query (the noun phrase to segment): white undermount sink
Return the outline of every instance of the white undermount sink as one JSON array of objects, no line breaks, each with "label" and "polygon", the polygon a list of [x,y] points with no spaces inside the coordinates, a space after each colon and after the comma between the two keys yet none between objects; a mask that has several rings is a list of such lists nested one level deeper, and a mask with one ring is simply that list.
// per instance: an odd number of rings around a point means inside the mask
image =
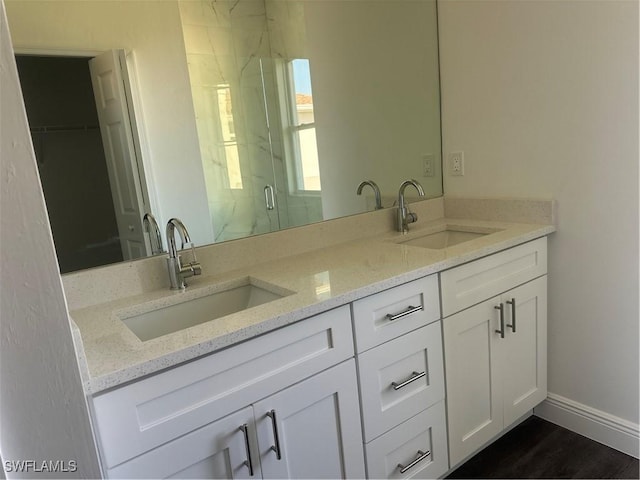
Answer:
[{"label": "white undermount sink", "polygon": [[501,229],[448,226],[448,225],[441,230],[418,236],[413,236],[405,240],[400,240],[395,243],[431,249],[442,249],[466,242],[497,232]]},{"label": "white undermount sink", "polygon": [[142,341],[148,341],[170,333],[176,332],[216,319],[273,301],[295,293],[248,277],[231,283],[222,289],[171,305],[152,309],[144,313],[120,317],[124,324]]}]

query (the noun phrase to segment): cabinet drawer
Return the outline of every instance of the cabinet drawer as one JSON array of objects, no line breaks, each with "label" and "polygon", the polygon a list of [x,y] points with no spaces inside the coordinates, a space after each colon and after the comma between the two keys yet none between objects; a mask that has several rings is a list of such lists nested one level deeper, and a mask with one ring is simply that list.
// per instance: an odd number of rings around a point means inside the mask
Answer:
[{"label": "cabinet drawer", "polygon": [[509,289],[545,274],[547,270],[547,249],[546,236],[527,243],[474,261],[446,271],[441,272],[442,313],[445,317],[502,293]]},{"label": "cabinet drawer", "polygon": [[440,315],[437,275],[432,275],[353,302],[353,314],[356,345],[356,351],[361,352],[439,319]]},{"label": "cabinet drawer", "polygon": [[444,398],[444,379],[441,331],[441,321],[431,324],[363,353],[358,356],[359,375],[365,442],[370,441],[405,420]]},{"label": "cabinet drawer", "polygon": [[349,306],[343,306],[208,356],[106,393],[93,397],[93,412],[105,467],[111,468],[127,460],[222,417],[257,399],[263,398],[317,372],[353,356],[353,345]]},{"label": "cabinet drawer", "polygon": [[[448,457],[446,435],[444,401],[441,401],[406,421],[384,435],[365,445],[367,460],[367,466],[368,478],[425,478],[429,479],[441,477],[448,469]],[[402,465],[407,469],[401,474]]]}]

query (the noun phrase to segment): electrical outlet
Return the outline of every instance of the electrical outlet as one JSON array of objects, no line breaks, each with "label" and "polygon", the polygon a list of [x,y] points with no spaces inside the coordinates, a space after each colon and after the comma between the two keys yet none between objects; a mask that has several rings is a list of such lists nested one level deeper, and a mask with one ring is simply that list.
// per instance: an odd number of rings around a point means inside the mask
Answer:
[{"label": "electrical outlet", "polygon": [[434,155],[432,154],[426,154],[422,156],[423,164],[423,176],[426,177],[433,177],[435,176],[434,167]]},{"label": "electrical outlet", "polygon": [[449,163],[449,172],[451,176],[464,176],[464,156],[463,152],[453,152],[448,155]]}]

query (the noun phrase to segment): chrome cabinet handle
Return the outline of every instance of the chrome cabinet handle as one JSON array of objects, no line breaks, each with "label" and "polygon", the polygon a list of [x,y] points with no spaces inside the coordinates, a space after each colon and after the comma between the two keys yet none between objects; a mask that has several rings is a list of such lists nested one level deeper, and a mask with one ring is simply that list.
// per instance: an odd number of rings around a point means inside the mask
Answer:
[{"label": "chrome cabinet handle", "polygon": [[426,371],[420,372],[413,371],[412,376],[408,379],[400,383],[394,382],[391,383],[392,387],[393,385],[394,390],[398,390],[419,379],[426,376]]},{"label": "chrome cabinet handle", "polygon": [[246,423],[240,427],[239,426],[239,430],[243,432],[244,436],[246,452],[247,460],[243,461],[243,465],[247,466],[249,470],[249,475],[252,476],[254,475],[254,471],[251,458],[250,446],[249,442],[248,427]]},{"label": "chrome cabinet handle", "polygon": [[499,330],[495,330],[495,333],[499,333],[501,338],[505,338],[505,329],[504,308],[504,304],[502,303],[501,302],[499,306],[494,306],[494,308],[499,310],[500,312],[500,328]]},{"label": "chrome cabinet handle", "polygon": [[273,186],[267,184],[264,188],[265,201],[267,210],[274,210],[275,206],[275,203]]},{"label": "chrome cabinet handle", "polygon": [[273,431],[274,441],[274,445],[270,446],[270,450],[274,451],[278,460],[281,460],[281,454],[279,438],[277,424],[276,413],[273,409],[265,414],[271,418]]},{"label": "chrome cabinet handle", "polygon": [[506,303],[511,305],[511,318],[512,322],[511,324],[507,324],[507,327],[511,328],[514,334],[515,332],[516,334],[516,302],[515,298],[510,299],[512,300],[507,300]]},{"label": "chrome cabinet handle", "polygon": [[386,317],[389,321],[393,321],[398,319],[412,314],[422,310],[424,308],[421,306],[418,307],[410,306],[406,310],[396,314],[387,314]]},{"label": "chrome cabinet handle", "polygon": [[431,453],[428,449],[426,452],[419,450],[417,452],[417,456],[411,463],[406,466],[401,465],[403,464],[398,464],[396,468],[400,469],[400,473],[404,473],[406,472],[417,464],[424,459],[428,457]]}]

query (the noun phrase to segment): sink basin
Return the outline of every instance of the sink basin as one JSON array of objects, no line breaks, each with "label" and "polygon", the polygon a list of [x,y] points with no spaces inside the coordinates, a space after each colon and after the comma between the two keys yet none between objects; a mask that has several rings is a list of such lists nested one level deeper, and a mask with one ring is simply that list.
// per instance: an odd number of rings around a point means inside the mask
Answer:
[{"label": "sink basin", "polygon": [[147,341],[171,333],[178,331],[273,301],[293,293],[275,286],[269,287],[255,284],[251,278],[246,278],[239,284],[235,282],[223,289],[172,305],[150,310],[145,313],[128,316],[120,320],[142,341]]},{"label": "sink basin", "polygon": [[432,249],[442,249],[456,245],[500,231],[499,229],[481,229],[471,230],[470,228],[454,227],[447,226],[446,229],[428,234],[399,241],[400,244],[425,248]]}]

